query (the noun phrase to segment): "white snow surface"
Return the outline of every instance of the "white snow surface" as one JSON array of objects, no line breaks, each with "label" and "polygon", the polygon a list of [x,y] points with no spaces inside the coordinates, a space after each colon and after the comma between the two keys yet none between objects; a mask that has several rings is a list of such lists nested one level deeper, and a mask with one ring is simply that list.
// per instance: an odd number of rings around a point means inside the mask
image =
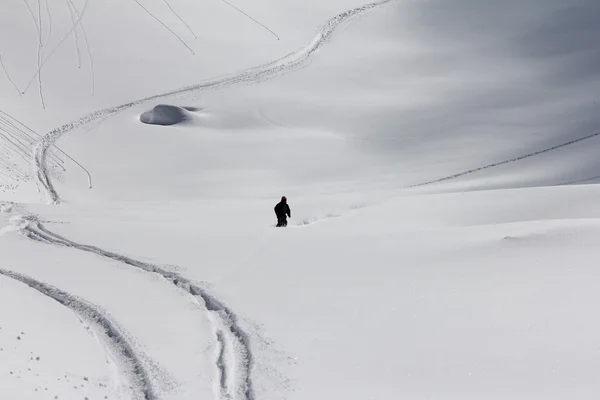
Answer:
[{"label": "white snow surface", "polygon": [[[597,98],[600,91],[600,5],[594,0],[423,1],[387,0],[366,4],[359,0],[206,1],[166,0],[22,0],[3,5],[0,18],[0,399],[266,400],[461,399],[597,399],[600,392],[600,324],[594,321],[599,297],[600,226],[600,115]],[[275,228],[273,206],[285,194],[293,211],[287,228]]]}]

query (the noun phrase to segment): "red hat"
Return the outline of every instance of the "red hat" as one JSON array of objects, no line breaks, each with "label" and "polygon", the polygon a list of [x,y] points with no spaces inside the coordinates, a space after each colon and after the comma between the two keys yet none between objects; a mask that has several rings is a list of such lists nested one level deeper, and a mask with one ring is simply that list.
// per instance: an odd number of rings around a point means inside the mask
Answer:
[{"label": "red hat", "polygon": [[287,200],[286,196],[282,196],[281,200],[283,200],[281,201]]}]

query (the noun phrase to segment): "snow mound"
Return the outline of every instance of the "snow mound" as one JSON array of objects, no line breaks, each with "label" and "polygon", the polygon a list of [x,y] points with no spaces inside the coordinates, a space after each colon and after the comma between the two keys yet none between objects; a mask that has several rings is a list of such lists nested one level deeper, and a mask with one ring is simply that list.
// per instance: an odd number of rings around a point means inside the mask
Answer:
[{"label": "snow mound", "polygon": [[139,118],[142,123],[156,125],[168,126],[181,124],[201,126],[208,129],[223,130],[232,130],[249,129],[268,126],[263,119],[255,117],[251,111],[245,110],[241,110],[231,111],[221,106],[208,109],[194,106],[178,106],[166,104],[160,104],[155,106],[152,110],[142,113]]},{"label": "snow mound", "polygon": [[159,104],[150,111],[145,112],[140,115],[140,121],[147,124],[167,126],[188,122],[193,119],[192,115],[188,109],[177,106],[164,104]]}]

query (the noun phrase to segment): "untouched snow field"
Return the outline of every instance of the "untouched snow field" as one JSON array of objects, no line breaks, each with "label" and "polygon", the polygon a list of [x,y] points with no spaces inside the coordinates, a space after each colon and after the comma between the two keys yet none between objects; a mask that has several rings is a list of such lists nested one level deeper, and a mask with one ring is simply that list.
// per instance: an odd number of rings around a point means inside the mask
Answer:
[{"label": "untouched snow field", "polygon": [[[365,4],[359,0],[211,1],[24,0],[3,5],[0,18],[0,397],[10,399],[268,400],[283,399],[596,399],[600,392],[600,327],[595,318],[599,295],[600,225],[600,114],[598,104],[600,89],[600,7],[595,0],[424,1],[390,0]],[[275,229],[274,206],[282,195],[287,195],[293,214],[287,229]]]}]

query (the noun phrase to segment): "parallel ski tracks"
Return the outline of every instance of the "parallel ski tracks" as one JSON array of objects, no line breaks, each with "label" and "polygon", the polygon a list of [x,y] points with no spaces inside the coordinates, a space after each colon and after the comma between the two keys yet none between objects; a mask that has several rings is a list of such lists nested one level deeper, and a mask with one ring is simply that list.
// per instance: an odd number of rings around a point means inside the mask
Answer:
[{"label": "parallel ski tracks", "polygon": [[[78,243],[50,231],[34,216],[22,217],[20,225],[20,233],[27,237],[38,242],[74,249],[90,253],[140,269],[146,272],[160,275],[168,282],[187,293],[195,299],[203,303],[214,328],[217,345],[215,363],[218,374],[217,380],[219,383],[218,398],[251,400],[255,399],[251,375],[253,360],[249,338],[245,331],[240,327],[237,316],[230,309],[204,289],[183,276],[165,269],[157,265],[140,261],[124,255],[102,249],[95,246]],[[227,371],[233,372],[228,375]]]},{"label": "parallel ski tracks", "polygon": [[[149,375],[141,359],[137,356],[133,346],[123,333],[123,329],[105,312],[98,307],[78,297],[30,277],[13,271],[0,269],[0,275],[20,282],[70,309],[82,320],[93,326],[94,332],[106,346],[108,352],[115,353],[122,363],[128,367],[131,387],[134,391],[136,398],[141,398],[145,400],[157,400]],[[108,357],[112,358],[113,354]]]}]

